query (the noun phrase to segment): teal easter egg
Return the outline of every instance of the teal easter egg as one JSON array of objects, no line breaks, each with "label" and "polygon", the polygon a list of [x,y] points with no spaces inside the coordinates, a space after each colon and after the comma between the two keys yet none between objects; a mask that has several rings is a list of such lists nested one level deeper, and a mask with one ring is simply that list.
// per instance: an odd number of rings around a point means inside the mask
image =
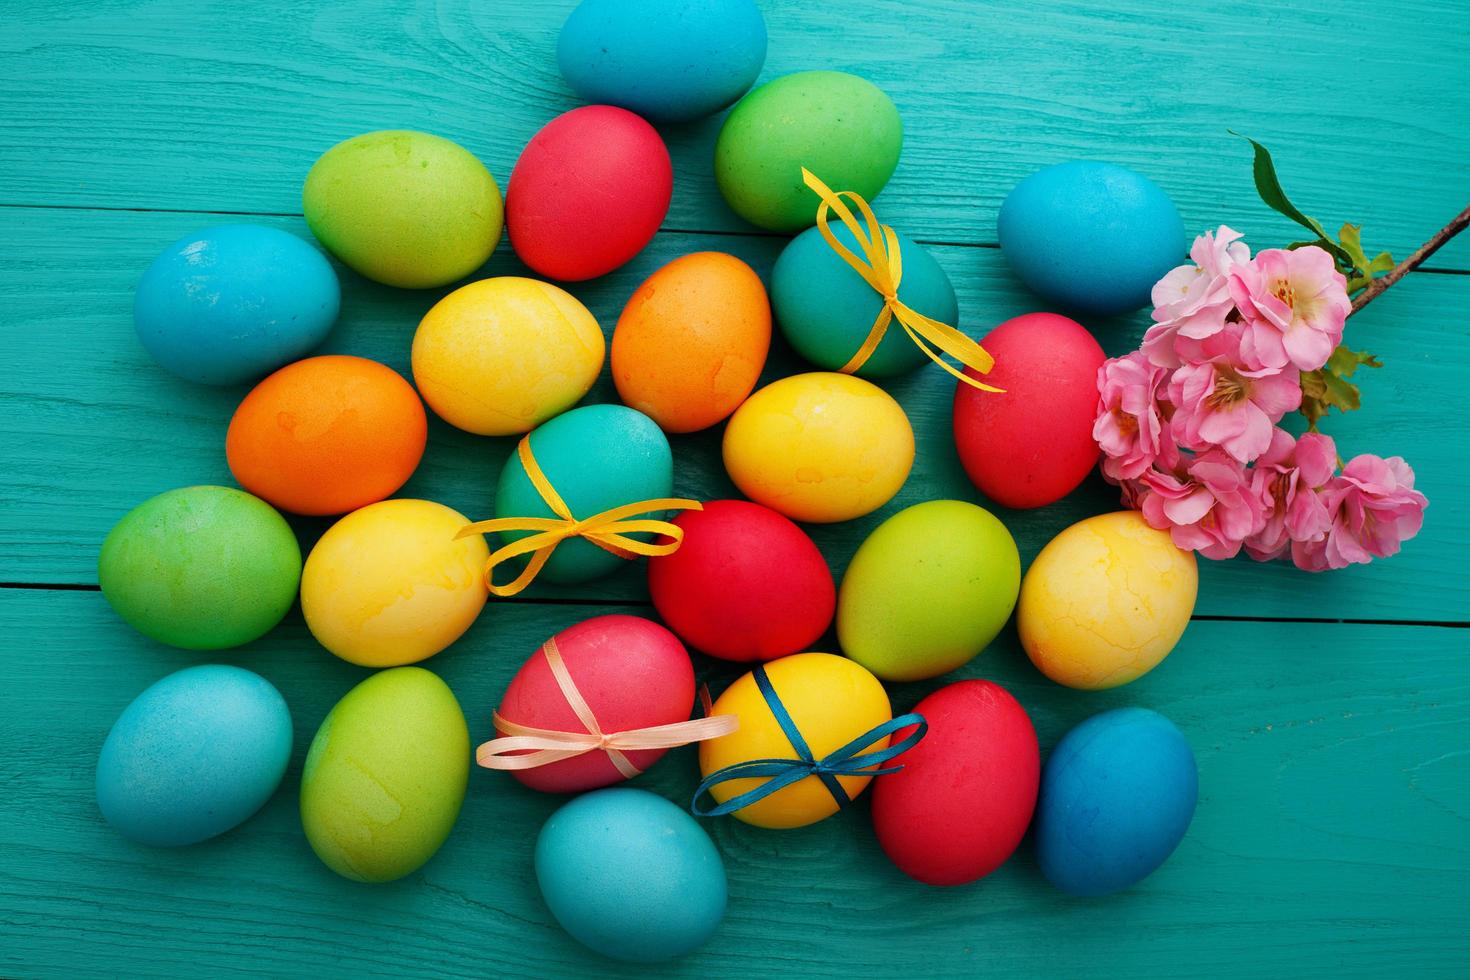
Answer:
[{"label": "teal easter egg", "polygon": [[[770,296],[775,317],[784,336],[796,351],[817,367],[834,371],[843,368],[865,343],[884,304],[883,297],[831,248],[816,227],[797,235],[783,250],[772,270]],[[931,254],[909,238],[897,232],[902,273],[897,295],[900,301],[919,313],[954,327],[958,321],[958,304],[950,279]],[[928,358],[896,321],[892,321],[877,348],[855,373],[861,378],[884,377],[907,373],[927,362]],[[861,257],[855,236],[843,223],[834,220],[830,226],[838,241]]]},{"label": "teal easter egg", "polygon": [[234,666],[200,665],[172,673],[141,692],[116,720],[101,750],[96,769],[96,796],[102,815],[114,829],[130,839],[153,846],[180,846],[200,842],[234,828],[259,810],[275,792],[285,772],[292,746],[292,723],[286,703],[274,686],[255,673]]},{"label": "teal easter egg", "polygon": [[[668,498],[672,492],[672,454],[667,438],[651,418],[626,406],[601,404],[580,407],[549,420],[527,435],[533,457],[543,474],[576,519],[585,519],[622,505],[657,498]],[[572,584],[598,578],[622,567],[626,560],[578,537],[562,541],[540,572],[540,578],[553,583]],[[495,499],[496,518],[528,517],[553,518],[557,516],[533,484],[517,454],[512,454],[502,471]],[[534,532],[499,532],[503,543],[509,543]],[[665,515],[661,512],[648,515],[657,518]],[[651,535],[634,535],[646,541]]]}]

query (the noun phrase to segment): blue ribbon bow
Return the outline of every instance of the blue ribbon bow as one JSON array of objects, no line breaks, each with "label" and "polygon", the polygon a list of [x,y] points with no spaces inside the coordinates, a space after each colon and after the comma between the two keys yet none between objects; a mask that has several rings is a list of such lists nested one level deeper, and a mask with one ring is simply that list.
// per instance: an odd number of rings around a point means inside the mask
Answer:
[{"label": "blue ribbon bow", "polygon": [[[755,803],[813,774],[822,781],[841,809],[852,801],[837,776],[878,776],[899,772],[904,766],[882,766],[918,743],[927,733],[927,721],[919,714],[909,713],[891,719],[817,760],[778,696],[762,664],[753,671],[754,679],[769,708],[797,755],[798,759],[756,759],[733,764],[714,772],[700,783],[691,802],[691,811],[698,816],[724,816]],[[708,809],[701,809],[699,800],[714,786],[731,779],[770,777],[759,786]],[[870,753],[858,754],[865,747],[910,725],[917,725],[916,730],[899,742]]]}]

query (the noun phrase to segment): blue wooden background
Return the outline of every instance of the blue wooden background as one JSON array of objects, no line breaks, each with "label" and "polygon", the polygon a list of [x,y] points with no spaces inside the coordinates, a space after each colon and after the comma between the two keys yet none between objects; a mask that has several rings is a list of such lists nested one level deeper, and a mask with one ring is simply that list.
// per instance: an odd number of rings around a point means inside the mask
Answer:
[{"label": "blue wooden background", "polygon": [[[1196,620],[1163,666],[1122,690],[1088,694],[1054,687],[1032,669],[1009,630],[960,674],[1004,682],[1032,713],[1045,751],[1070,724],[1109,706],[1145,704],[1172,716],[1193,742],[1202,774],[1199,815],[1175,857],[1144,885],[1104,901],[1069,900],[1041,879],[1028,846],[985,882],[939,891],[903,878],[877,850],[863,805],[804,831],[764,832],[730,821],[709,824],[731,873],[730,915],[708,948],[673,965],[627,969],[586,954],[552,924],[533,885],[530,844],[557,801],[477,770],[455,835],[424,870],[390,886],[353,885],[324,869],[301,838],[294,794],[304,748],[327,709],[365,673],[318,649],[295,612],[268,638],[218,658],[260,670],[285,692],[298,727],[294,762],[280,794],[245,827],[197,848],[161,852],[127,844],[100,821],[91,792],[96,753],[115,715],[146,684],[200,657],[153,644],[124,627],[96,592],[95,553],[106,530],[134,503],[175,485],[228,481],[223,430],[243,391],[192,387],[153,367],[131,333],[131,289],[164,244],[212,222],[255,220],[304,234],[299,187],[314,157],[345,136],[377,128],[424,128],[464,143],[503,181],[531,133],[576,102],[554,69],[555,34],[572,0],[404,0],[250,3],[221,0],[16,0],[0,16],[0,291],[5,342],[0,385],[0,976],[311,975],[968,977],[980,975],[1185,977],[1314,974],[1463,978],[1470,973],[1470,655],[1466,578],[1470,240],[1456,242],[1350,323],[1348,338],[1388,364],[1362,380],[1367,412],[1330,423],[1343,451],[1406,455],[1432,502],[1424,532],[1394,560],[1321,577],[1242,561],[1203,565]],[[762,0],[772,37],[765,78],[810,67],[855,70],[882,85],[900,106],[908,132],[902,162],[878,206],[884,219],[931,246],[961,292],[962,324],[973,333],[1041,305],[1011,278],[995,245],[995,213],[1007,189],[1034,168],[1076,156],[1114,160],[1151,175],[1175,198],[1192,231],[1228,221],[1259,248],[1291,241],[1294,228],[1255,201],[1241,130],[1267,143],[1296,202],[1326,223],[1363,222],[1367,246],[1407,254],[1470,198],[1470,7],[1462,0],[1181,3],[1157,0],[1007,4],[961,0]],[[621,609],[651,615],[639,568],[590,586],[495,602],[459,645],[428,663],[455,688],[479,740],[509,675],[546,635],[589,615]],[[627,269],[576,290],[609,331],[631,288],[667,259],[695,249],[726,249],[766,272],[782,241],[741,225],[712,187],[713,121],[665,130],[678,177],[666,228]],[[868,531],[893,510],[930,497],[979,498],[960,471],[947,433],[951,382],[935,369],[892,384],[918,431],[919,463],[898,499],[870,518],[814,532],[838,572]],[[380,358],[405,373],[417,318],[445,291],[397,292],[343,272],[344,313],[326,348]],[[433,420],[426,462],[406,491],[483,516],[511,441],[473,438]],[[1096,479],[1063,502],[1032,513],[1001,512],[1028,560],[1060,528],[1115,501]],[[729,496],[715,433],[675,439],[679,494]],[[682,801],[695,782],[692,751],[679,750],[639,782]],[[1089,322],[1113,354],[1135,345],[1145,319]],[[895,706],[911,706],[931,685],[896,686]],[[504,246],[484,274],[521,271]],[[770,375],[797,368],[779,348]],[[702,663],[716,687],[735,672]],[[307,545],[325,524],[297,522]],[[615,397],[605,375],[591,399]]]}]

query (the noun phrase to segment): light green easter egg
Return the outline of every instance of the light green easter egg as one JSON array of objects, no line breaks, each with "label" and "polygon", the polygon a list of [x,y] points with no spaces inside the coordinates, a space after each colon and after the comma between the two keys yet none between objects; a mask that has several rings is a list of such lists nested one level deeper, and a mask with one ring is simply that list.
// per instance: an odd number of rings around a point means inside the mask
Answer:
[{"label": "light green easter egg", "polygon": [[886,681],[913,681],[937,676],[963,666],[989,644],[1004,626],[1016,603],[1020,585],[1020,562],[1015,542],[1003,524],[987,510],[964,501],[942,500],[917,504],[892,516],[872,532],[856,552],[840,584],[836,633],[844,653]]},{"label": "light green easter egg", "polygon": [[503,203],[498,185],[484,165],[463,147],[447,139],[421,132],[396,130],[367,133],[341,142],[322,155],[310,170],[303,191],[304,214],[311,231],[332,254],[368,279],[403,288],[430,288],[453,282],[480,268],[497,246],[503,226]]},{"label": "light green easter egg", "polygon": [[313,739],[303,768],[300,807],[303,826],[311,847],[328,867],[347,878],[368,882],[387,882],[410,874],[429,860],[446,840],[459,814],[467,786],[470,750],[466,720],[452,692],[438,676],[420,667],[399,667],[374,674],[347,693],[326,717]]}]

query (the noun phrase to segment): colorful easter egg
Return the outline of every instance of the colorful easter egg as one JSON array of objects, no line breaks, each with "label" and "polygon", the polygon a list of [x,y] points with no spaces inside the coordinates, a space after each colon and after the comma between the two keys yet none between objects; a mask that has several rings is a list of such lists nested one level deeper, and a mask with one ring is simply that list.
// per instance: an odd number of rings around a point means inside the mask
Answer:
[{"label": "colorful easter egg", "polygon": [[634,962],[658,962],[682,956],[704,944],[719,926],[726,908],[727,881],[722,859],[710,838],[690,815],[661,796],[631,788],[611,788],[583,795],[562,806],[547,820],[536,840],[534,863],[540,891],[553,916],[572,937],[601,955]]},{"label": "colorful easter egg", "polygon": [[837,373],[819,372],[783,378],[757,391],[731,416],[723,440],[723,459],[728,474],[744,495],[793,519],[819,523],[839,522],[862,516],[884,505],[898,492],[910,472],[915,454],[914,433],[902,408],[892,397],[868,381]]},{"label": "colorful easter egg", "polygon": [[620,106],[656,122],[685,122],[713,114],[731,104],[749,89],[762,69],[767,49],[766,25],[754,0],[643,0],[639,4],[620,0],[583,0],[563,24],[556,52],[561,73],[573,90],[588,103]]},{"label": "colorful easter egg", "polygon": [[[1098,409],[1097,373],[1107,356],[1083,325],[1056,314],[1032,313],[1008,320],[993,329],[981,342],[997,363],[983,380],[1004,390],[1000,395],[957,383],[953,407],[953,430],[960,459],[972,482],[989,497],[1007,508],[1033,508],[1055,502],[1074,490],[1096,466],[1100,449],[1091,433]],[[970,377],[982,377],[970,369]]]},{"label": "colorful easter egg", "polygon": [[649,590],[658,615],[685,641],[703,653],[733,661],[768,660],[807,650],[825,633],[833,617],[836,595],[832,574],[814,541],[792,521],[765,506],[741,500],[706,501],[702,511],[683,513],[672,521],[686,533],[677,552],[648,560]]},{"label": "colorful easter egg", "polygon": [[104,743],[96,767],[97,804],[108,823],[127,838],[154,846],[179,846],[199,842],[234,828],[259,810],[275,792],[285,772],[292,746],[292,723],[286,703],[277,690],[261,676],[234,666],[206,665],[187,668],[166,676],[140,693],[115,721]]},{"label": "colorful easter egg", "polygon": [[[771,303],[781,331],[798,353],[819,368],[835,371],[844,368],[862,348],[884,306],[884,298],[833,250],[815,227],[796,236],[781,252],[771,274]],[[951,281],[930,253],[902,234],[895,231],[902,272],[897,298],[914,311],[951,326],[958,323],[957,299]],[[853,373],[860,377],[886,377],[908,372],[930,361],[924,352],[894,320],[873,352]],[[861,257],[856,237],[844,224],[834,221],[829,227],[839,242]]]},{"label": "colorful easter egg", "polygon": [[519,258],[535,272],[556,280],[578,281],[599,277],[626,263],[648,244],[666,215],[672,194],[672,164],[662,139],[646,121],[626,110],[605,104],[576,108],[552,120],[535,135],[523,151],[511,175],[507,195],[507,226],[511,242]]},{"label": "colorful easter egg", "polygon": [[837,613],[837,636],[844,653],[886,681],[911,681],[934,677],[962,666],[983,650],[1003,628],[1015,606],[1020,585],[1020,562],[1015,542],[1003,524],[985,509],[963,501],[939,500],[917,504],[893,515],[871,533],[855,554],[842,580]]},{"label": "colorful easter egg", "polygon": [[1105,896],[1132,886],[1158,869],[1182,841],[1194,814],[1198,796],[1198,773],[1193,753],[1181,732],[1166,717],[1145,708],[1127,707],[1096,714],[1070,730],[1052,752],[1043,771],[1035,825],[1036,853],[1042,872],[1057,888],[1078,896]]},{"label": "colorful easter egg", "polygon": [[744,97],[727,116],[716,143],[714,166],[718,187],[733,211],[753,224],[777,232],[796,232],[815,224],[818,199],[804,184],[801,170],[806,168],[835,190],[852,191],[870,201],[881,191],[896,168],[902,145],[902,124],[897,108],[883,91],[862,77],[835,71],[809,71],[782,76],[759,87]]},{"label": "colorful easter egg", "polygon": [[323,534],[307,558],[301,580],[301,606],[308,628],[324,647],[342,659],[367,667],[390,667],[417,662],[438,653],[456,641],[476,619],[488,598],[483,569],[490,553],[482,536],[454,537],[470,521],[447,506],[423,500],[395,499],[369,505],[343,517]]},{"label": "colorful easter egg", "polygon": [[316,249],[286,231],[257,225],[237,224],[209,227],[174,242],[151,263],[139,283],[134,299],[134,323],[141,343],[161,366],[187,380],[215,386],[250,382],[304,355],[324,341],[338,316],[341,289],[331,265]]},{"label": "colorful easter egg", "polygon": [[[672,491],[672,453],[666,437],[653,421],[638,411],[619,405],[587,405],[555,417],[526,436],[536,464],[576,519],[586,519],[622,505],[669,497]],[[578,536],[561,542],[540,572],[540,577],[552,583],[572,584],[595,579],[623,567],[626,560]],[[533,483],[517,455],[511,455],[501,472],[495,499],[495,517],[552,518],[557,516]],[[510,543],[528,535],[529,531],[500,531],[501,542]],[[650,535],[638,534],[638,540],[650,540]]]},{"label": "colorful easter egg", "polygon": [[1128,313],[1148,304],[1153,285],[1185,258],[1187,247],[1184,225],[1175,206],[1165,192],[1146,177],[1118,165],[1094,161],[1073,161],[1048,167],[1025,178],[1008,194],[999,211],[998,230],[1002,251],[1017,276],[1038,295],[1066,310],[1101,316]]},{"label": "colorful easter egg", "polygon": [[311,231],[333,255],[368,279],[403,288],[430,288],[454,282],[479,268],[494,250],[503,228],[502,194],[492,175],[474,155],[450,140],[422,132],[396,130],[366,133],[346,140],[326,151],[310,170],[303,191],[304,214]]},{"label": "colorful easter egg", "polygon": [[742,261],[725,253],[701,252],[677,258],[654,273],[631,295],[613,335],[611,357],[613,378],[623,402],[651,417],[667,432],[684,433],[706,428],[724,419],[751,393],[764,365],[770,344],[771,316],[766,291],[758,275]]},{"label": "colorful easter egg", "polygon": [[264,501],[233,488],[198,486],[171,490],[139,504],[118,522],[103,542],[98,561],[98,578],[102,593],[114,610],[135,629],[158,642],[189,649],[224,649],[247,643],[265,634],[282,619],[294,601],[302,569],[301,552],[289,524]]},{"label": "colorful easter egg", "polygon": [[[892,719],[891,705],[880,681],[865,669],[847,658],[824,653],[803,653],[772,661],[763,667],[774,690],[813,755],[818,760]],[[727,766],[758,759],[794,759],[799,758],[751,673],[738,678],[714,703],[711,715],[732,714],[740,719],[737,731],[699,744],[700,769],[704,778]],[[776,829],[802,827],[832,816],[841,806],[818,776],[812,774],[734,812],[734,816],[754,826]],[[714,785],[709,794],[721,803],[761,785],[763,777],[731,779]],[[873,777],[841,775],[835,777],[849,798],[857,798]],[[890,738],[884,734],[873,741],[863,752],[886,748]]]},{"label": "colorful easter egg", "polygon": [[1021,843],[1036,805],[1040,773],[1039,749],[1035,731],[1025,710],[1004,688],[987,680],[964,680],[927,695],[913,710],[929,722],[927,737],[901,756],[902,771],[877,780],[872,797],[872,815],[879,843],[894,864],[911,877],[930,885],[958,885],[984,878],[1004,863]]},{"label": "colorful easter egg", "polygon": [[[604,733],[622,732],[682,722],[690,719],[695,697],[695,678],[688,653],[673,633],[651,621],[627,615],[605,615],[586,620],[557,633],[550,641],[576,691]],[[541,646],[531,655],[510,682],[497,712],[501,718],[516,725],[553,731],[580,733],[587,731],[555,676],[547,648]],[[532,768],[511,771],[522,784],[546,792],[577,792],[611,785],[627,778],[605,751],[596,751]],[[661,758],[666,749],[622,752],[633,769],[645,771]],[[499,735],[512,734],[501,728]]]},{"label": "colorful easter egg", "polygon": [[436,674],[414,666],[376,672],[347,693],[328,714],[311,743],[302,771],[300,811],[307,840],[320,859],[337,874],[362,882],[384,882],[400,878],[418,869],[436,853],[456,823],[467,785],[470,751],[466,721],[452,692]]},{"label": "colorful easter egg", "polygon": [[1022,645],[1038,669],[1055,682],[1074,688],[1097,690],[1127,684],[1154,668],[1174,647],[1186,629],[1195,604],[1198,579],[1195,556],[1174,546],[1168,532],[1151,528],[1138,512],[1129,510],[1090,517],[1062,531],[1043,548],[1024,576],[1017,609],[1017,623]]},{"label": "colorful easter egg", "polygon": [[410,478],[424,453],[428,422],[418,395],[402,377],[381,363],[354,356],[328,355],[295,362],[264,378],[242,401],[231,420],[226,436],[226,455],[232,473],[241,486],[283,510],[308,516],[346,513],[392,495]]},{"label": "colorful easter egg", "polygon": [[576,298],[556,286],[528,278],[500,277],[473,282],[451,293],[429,310],[418,327],[412,346],[412,371],[420,393],[435,413],[457,427],[479,435],[522,434],[572,406],[586,394],[601,371],[606,345],[598,321]]}]

